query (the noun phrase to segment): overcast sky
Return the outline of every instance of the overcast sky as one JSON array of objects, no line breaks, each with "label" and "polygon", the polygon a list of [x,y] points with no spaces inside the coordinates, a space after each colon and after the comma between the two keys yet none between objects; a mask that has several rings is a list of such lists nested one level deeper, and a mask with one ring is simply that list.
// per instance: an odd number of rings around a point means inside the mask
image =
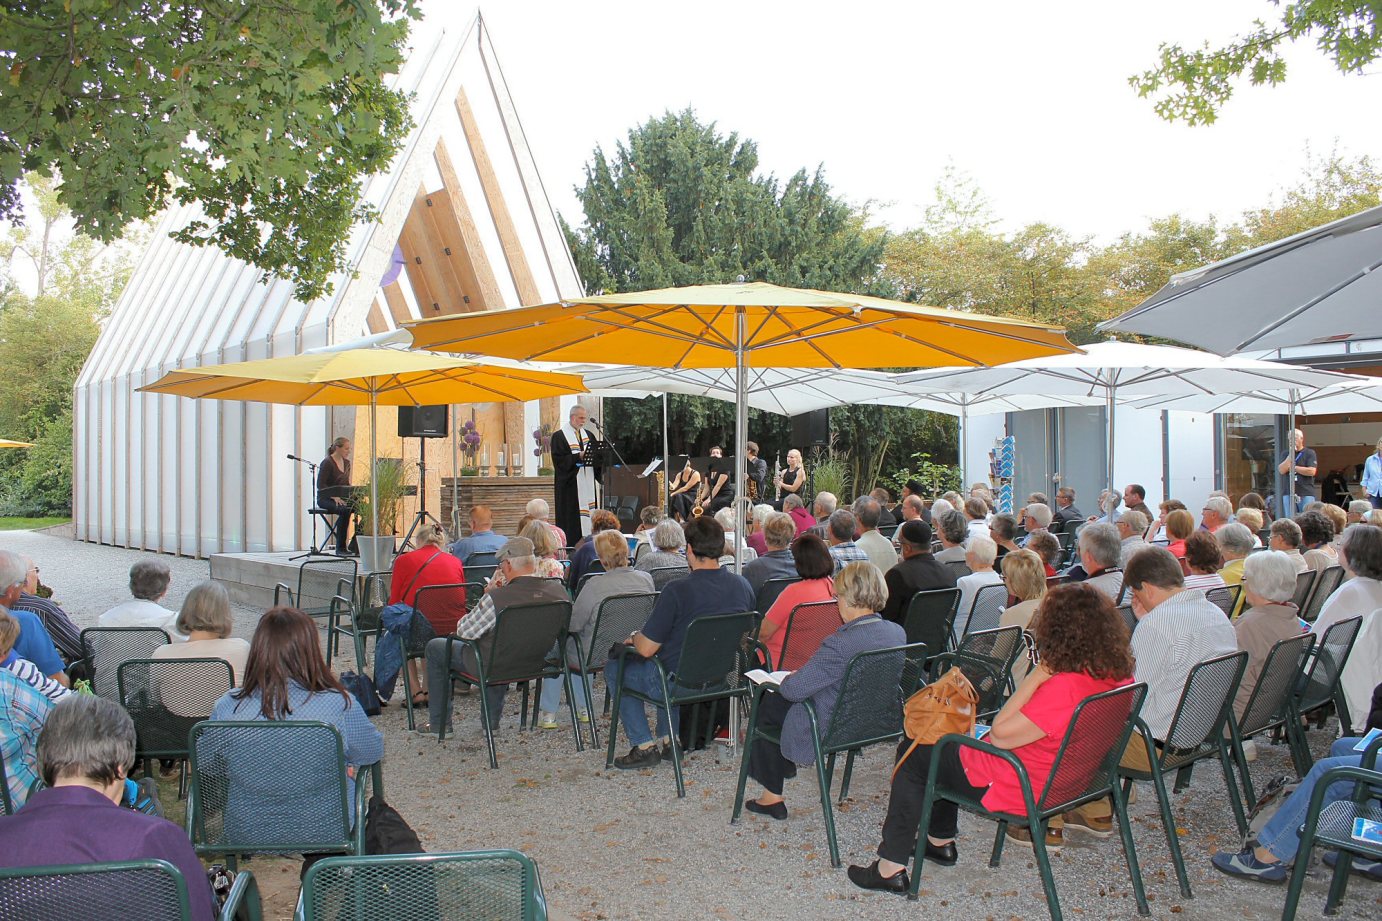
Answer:
[{"label": "overcast sky", "polygon": [[[758,142],[762,167],[781,176],[822,163],[832,188],[852,202],[883,202],[881,217],[896,229],[918,223],[947,162],[977,181],[1008,230],[1037,219],[1103,239],[1144,226],[1148,218],[1175,212],[1232,219],[1299,179],[1308,148],[1321,157],[1335,148],[1346,155],[1382,154],[1382,67],[1370,75],[1344,77],[1310,45],[1289,53],[1289,81],[1279,88],[1241,88],[1213,126],[1194,128],[1164,123],[1125,81],[1152,64],[1160,41],[1221,42],[1280,9],[1263,0],[1170,0],[1133,4],[1075,0],[944,5],[932,2],[751,2],[713,4],[512,0],[482,9],[552,202],[572,224],[581,220],[574,189],[596,144],[611,150],[630,128],[654,115],[692,105],[701,119]],[[429,21],[465,29],[475,9],[457,0],[425,0]]]}]

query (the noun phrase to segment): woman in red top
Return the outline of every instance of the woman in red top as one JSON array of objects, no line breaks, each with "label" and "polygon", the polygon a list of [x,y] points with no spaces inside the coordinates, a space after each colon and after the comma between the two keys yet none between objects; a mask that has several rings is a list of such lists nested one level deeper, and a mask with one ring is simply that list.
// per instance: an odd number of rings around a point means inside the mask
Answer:
[{"label": "woman in red top", "polygon": [[[448,539],[445,531],[439,525],[431,524],[422,529],[418,548],[395,557],[391,578],[389,604],[414,605],[418,590],[432,585],[463,584],[465,580],[462,562],[446,550]],[[416,659],[408,659],[407,664],[412,687],[417,689],[413,696],[414,706],[427,705],[424,670],[418,668]]]},{"label": "woman in red top", "polygon": [[[1126,684],[1134,671],[1127,628],[1107,596],[1086,584],[1060,586],[1047,593],[1034,629],[1035,644],[1042,657],[995,718],[986,741],[1000,749],[1010,750],[1022,762],[1035,792],[1043,789],[1074,711],[1085,698]],[[878,861],[865,867],[851,866],[847,874],[858,887],[904,893],[909,886],[905,867],[915,849],[926,784],[935,746],[921,745],[902,761],[893,779]],[[1023,814],[1025,806],[1015,771],[998,757],[979,750],[950,745],[940,750],[939,780],[947,787],[981,800],[986,809]],[[926,859],[947,866],[956,864],[957,805],[940,799],[934,801],[926,843]],[[905,737],[898,747],[899,759],[912,743]]]},{"label": "woman in red top", "polygon": [[[833,578],[834,560],[824,542],[813,534],[807,533],[794,540],[790,548],[800,580],[784,588],[767,612],[759,630],[759,638],[767,648],[775,667],[780,669],[787,623],[795,607],[802,604],[831,600],[835,598]],[[813,650],[802,652],[807,658]]]}]

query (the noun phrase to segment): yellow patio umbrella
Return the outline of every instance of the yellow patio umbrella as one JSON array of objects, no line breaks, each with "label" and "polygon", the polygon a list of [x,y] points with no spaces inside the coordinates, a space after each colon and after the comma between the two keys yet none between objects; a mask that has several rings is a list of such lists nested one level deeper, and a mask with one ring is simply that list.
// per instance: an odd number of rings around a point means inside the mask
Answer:
[{"label": "yellow patio umbrella", "polygon": [[[585,298],[540,306],[440,317],[407,324],[417,347],[524,360],[606,362],[660,368],[736,368],[736,452],[747,442],[746,368],[847,368],[981,366],[1078,351],[1058,327],[903,303],[881,298],[755,283],[682,287]],[[743,464],[737,464],[736,493],[742,495]]]},{"label": "yellow patio umbrella", "polygon": [[375,438],[377,405],[409,406],[475,402],[525,401],[587,391],[579,375],[502,366],[423,352],[381,348],[356,348],[176,370],[139,391],[197,398],[248,401],[301,406],[370,406],[371,499],[374,533],[378,535],[378,510],[374,470],[378,458]]},{"label": "yellow patio umbrella", "polygon": [[0,449],[8,449],[12,448],[16,449],[21,448],[29,448],[35,446],[31,443],[29,443],[4,439],[0,439]]}]

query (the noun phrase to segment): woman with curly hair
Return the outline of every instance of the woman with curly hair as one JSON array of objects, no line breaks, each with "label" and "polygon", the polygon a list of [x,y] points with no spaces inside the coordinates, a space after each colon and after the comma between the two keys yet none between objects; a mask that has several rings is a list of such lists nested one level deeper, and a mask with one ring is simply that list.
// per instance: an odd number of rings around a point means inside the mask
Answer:
[{"label": "woman with curly hair", "polygon": [[[1047,593],[1033,633],[1040,660],[995,718],[986,740],[997,748],[1009,750],[1023,763],[1034,791],[1043,789],[1076,708],[1085,698],[1128,684],[1133,672],[1128,629],[1106,594],[1086,584],[1061,585]],[[848,876],[856,886],[902,894],[908,890],[907,864],[915,849],[927,778],[933,756],[941,758],[937,778],[948,788],[977,799],[989,810],[1023,813],[1025,806],[1017,776],[1005,761],[977,749],[948,745],[935,756],[935,746],[919,745],[903,759],[912,742],[904,737],[896,754],[901,761],[894,777],[877,861],[867,866],[850,866]],[[945,800],[935,800],[927,833],[925,859],[946,866],[955,865],[958,806]],[[1048,847],[1060,833],[1054,828],[1048,831]],[[1008,836],[1021,841],[1016,829],[1009,828]]]},{"label": "woman with curly hair", "polygon": [[1185,578],[1184,588],[1204,591],[1225,586],[1225,581],[1219,573],[1224,564],[1221,547],[1213,535],[1204,531],[1197,531],[1185,540],[1184,564],[1189,571]]},{"label": "woman with curly hair", "polygon": [[1302,537],[1302,553],[1307,564],[1316,571],[1339,564],[1337,552],[1333,545],[1336,533],[1333,523],[1329,517],[1319,511],[1306,511],[1296,516],[1295,521],[1300,529]]}]

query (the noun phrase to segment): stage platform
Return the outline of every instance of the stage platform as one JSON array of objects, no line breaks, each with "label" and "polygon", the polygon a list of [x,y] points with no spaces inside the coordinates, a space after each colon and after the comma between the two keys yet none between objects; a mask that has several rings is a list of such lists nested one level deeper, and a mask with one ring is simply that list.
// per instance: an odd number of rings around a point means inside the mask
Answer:
[{"label": "stage platform", "polygon": [[[302,556],[302,551],[267,553],[233,553],[213,554],[210,558],[210,576],[225,586],[233,602],[265,609],[273,605],[275,584],[282,583],[296,590],[299,568],[306,557],[294,559]],[[366,574],[363,570],[358,574],[361,582]]]}]

